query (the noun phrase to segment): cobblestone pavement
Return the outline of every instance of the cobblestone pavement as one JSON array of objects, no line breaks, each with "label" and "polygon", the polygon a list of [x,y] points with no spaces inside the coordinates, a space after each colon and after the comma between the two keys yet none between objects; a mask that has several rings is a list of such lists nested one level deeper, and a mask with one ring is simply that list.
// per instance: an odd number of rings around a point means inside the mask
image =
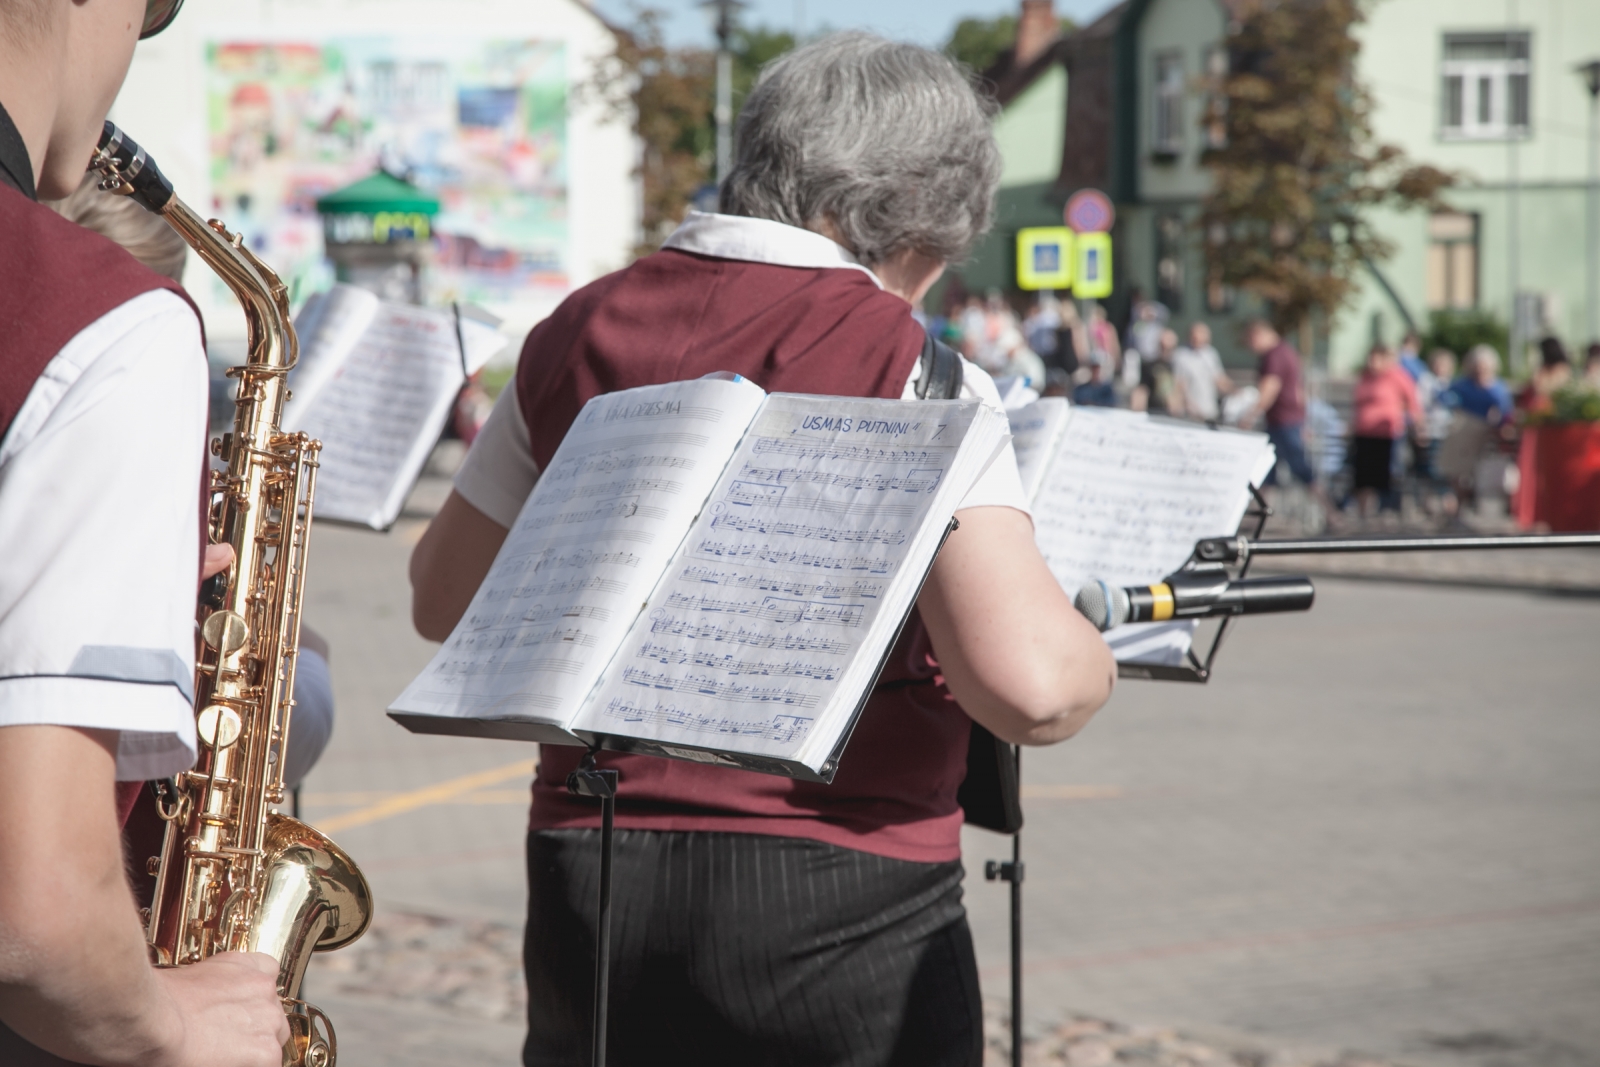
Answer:
[{"label": "cobblestone pavement", "polygon": [[[1204,1047],[1222,1064],[1353,1066],[1370,1062],[1438,1067],[1600,1067],[1600,849],[1600,735],[1599,598],[1325,578],[1314,612],[1239,625],[1207,687],[1125,682],[1095,722],[1073,742],[1025,754],[1027,1022],[1035,1063],[1180,1064]],[[381,713],[433,649],[410,631],[405,562],[441,482],[415,496],[411,516],[387,536],[324,525],[313,536],[307,619],[330,638],[340,717],[331,748],[306,785],[305,813],[351,852],[372,880],[379,918],[365,941],[313,961],[307,990],[339,1026],[341,1067],[513,1067],[522,1040],[516,960],[522,911],[527,745],[409,736]],[[966,898],[996,1039],[1003,1034],[1006,972],[1006,888],[982,881],[983,861],[1009,852],[1005,839],[976,831],[965,834]]]}]

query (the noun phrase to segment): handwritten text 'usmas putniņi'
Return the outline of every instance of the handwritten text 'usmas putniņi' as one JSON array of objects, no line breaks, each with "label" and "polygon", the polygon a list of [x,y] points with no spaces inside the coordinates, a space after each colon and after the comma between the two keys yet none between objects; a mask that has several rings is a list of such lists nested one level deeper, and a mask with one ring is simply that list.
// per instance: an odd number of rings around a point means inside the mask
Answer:
[{"label": "handwritten text 'usmas putni\u0146i'", "polygon": [[850,432],[897,435],[915,432],[921,429],[921,422],[861,419],[844,416],[807,415],[802,421],[800,430],[846,433]]}]

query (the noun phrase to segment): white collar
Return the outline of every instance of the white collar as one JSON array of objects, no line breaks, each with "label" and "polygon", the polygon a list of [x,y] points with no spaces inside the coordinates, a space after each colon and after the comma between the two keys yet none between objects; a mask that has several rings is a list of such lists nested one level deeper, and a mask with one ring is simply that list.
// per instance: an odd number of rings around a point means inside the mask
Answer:
[{"label": "white collar", "polygon": [[821,234],[767,219],[690,211],[684,221],[664,242],[663,247],[720,258],[804,268],[847,268],[862,271],[882,290],[883,284],[876,274],[858,261],[847,249]]}]

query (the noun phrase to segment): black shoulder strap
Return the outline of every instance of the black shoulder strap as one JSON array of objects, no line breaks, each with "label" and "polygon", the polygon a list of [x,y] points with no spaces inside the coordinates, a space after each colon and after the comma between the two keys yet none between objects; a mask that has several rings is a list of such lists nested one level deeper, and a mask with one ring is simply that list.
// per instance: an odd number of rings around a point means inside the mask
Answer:
[{"label": "black shoulder strap", "polygon": [[[1018,764],[1014,747],[1004,743],[975,721],[971,726],[966,777],[958,791],[958,801],[964,809],[966,823],[1007,834],[1016,833],[1022,826]],[[915,391],[919,399],[957,399],[961,394],[964,376],[961,356],[954,350],[927,333],[920,358],[920,372]]]},{"label": "black shoulder strap", "polygon": [[962,359],[957,352],[927,333],[920,357],[920,372],[915,391],[918,399],[959,399],[963,383]]}]

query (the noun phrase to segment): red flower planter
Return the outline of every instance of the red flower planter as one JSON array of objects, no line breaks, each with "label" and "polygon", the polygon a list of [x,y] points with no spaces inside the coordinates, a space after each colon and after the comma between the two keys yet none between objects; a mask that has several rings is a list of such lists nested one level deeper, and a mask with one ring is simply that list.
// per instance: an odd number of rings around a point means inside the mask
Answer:
[{"label": "red flower planter", "polygon": [[1600,530],[1600,423],[1564,423],[1527,427],[1523,434],[1519,456],[1520,483],[1515,500],[1516,520],[1525,528],[1544,522],[1554,532],[1576,532]]}]

